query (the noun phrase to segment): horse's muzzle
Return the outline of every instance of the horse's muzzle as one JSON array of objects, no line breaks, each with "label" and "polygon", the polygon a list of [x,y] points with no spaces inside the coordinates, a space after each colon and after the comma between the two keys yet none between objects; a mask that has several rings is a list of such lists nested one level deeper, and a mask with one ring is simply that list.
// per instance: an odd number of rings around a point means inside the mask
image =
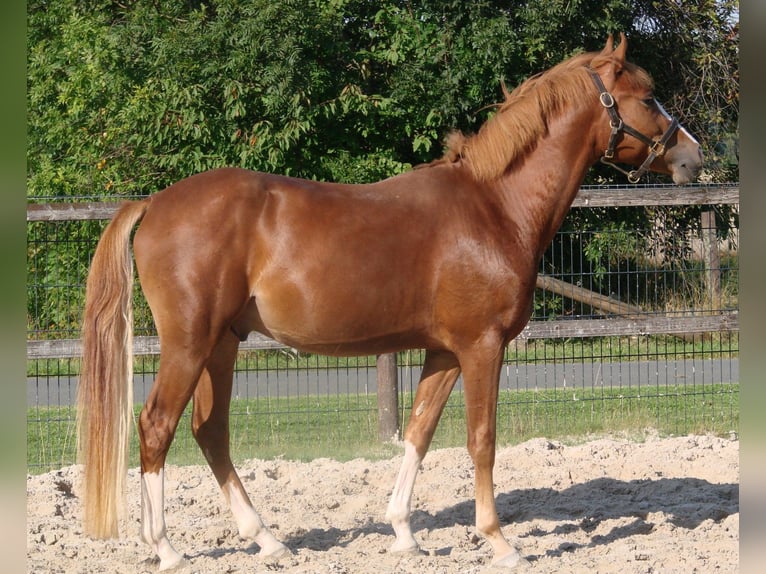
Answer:
[{"label": "horse's muzzle", "polygon": [[703,163],[703,155],[699,146],[695,146],[691,149],[692,146],[674,146],[667,151],[666,160],[669,169],[674,183],[678,185],[684,185],[696,181],[702,169]]}]

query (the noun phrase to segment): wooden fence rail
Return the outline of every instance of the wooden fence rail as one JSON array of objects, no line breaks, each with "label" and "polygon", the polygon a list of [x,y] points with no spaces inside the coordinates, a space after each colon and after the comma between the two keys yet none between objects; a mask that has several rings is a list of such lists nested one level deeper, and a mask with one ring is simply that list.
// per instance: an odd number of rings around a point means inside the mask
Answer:
[{"label": "wooden fence rail", "polygon": [[[667,186],[605,187],[583,187],[575,198],[572,207],[620,207],[674,205],[718,205],[739,203],[739,184],[716,184],[715,185]],[[50,203],[31,203],[27,206],[26,221],[48,221],[110,219],[120,204],[119,200],[106,202]]]}]

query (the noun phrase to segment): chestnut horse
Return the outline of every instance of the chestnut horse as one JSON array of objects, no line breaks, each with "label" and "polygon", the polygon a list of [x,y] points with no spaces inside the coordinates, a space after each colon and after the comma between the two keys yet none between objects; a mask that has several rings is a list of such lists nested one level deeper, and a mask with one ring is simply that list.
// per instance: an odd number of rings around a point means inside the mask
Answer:
[{"label": "chestnut horse", "polygon": [[161,348],[160,369],[139,418],[142,508],[141,535],[160,559],[159,570],[174,568],[185,560],[168,541],[164,518],[163,468],[176,427],[188,401],[193,400],[192,430],[232,512],[241,535],[256,541],[262,556],[278,557],[290,551],[271,534],[252,505],[230,460],[228,420],[234,364],[239,342],[254,330],[299,350],[334,355],[370,355],[412,348],[425,348],[425,363],[404,437],[404,456],[386,513],[396,535],[391,551],[418,552],[410,525],[410,502],[417,473],[453,385],[462,371],[467,422],[467,447],[475,467],[475,528],[491,543],[494,565],[512,567],[523,559],[502,534],[496,510],[493,483],[499,374],[506,345],[522,330],[530,316],[539,260],[564,218],[589,167],[600,159],[639,167],[628,174],[634,182],[647,170],[669,174],[678,185],[695,180],[703,164],[699,144],[654,100],[652,80],[644,70],[626,61],[624,34],[616,48],[610,35],[602,51],[577,55],[519,85],[475,135],[452,134],[443,159],[369,186],[323,183],[236,169],[218,169],[191,176],[141,201],[124,203],[98,243],[88,278],[83,334],[84,351],[78,401],[78,448],[84,464],[84,529],[94,537],[117,536],[118,516],[123,516],[128,432],[132,423],[131,320],[132,264],[129,235],[140,220],[132,245],[138,276],[155,321]]}]

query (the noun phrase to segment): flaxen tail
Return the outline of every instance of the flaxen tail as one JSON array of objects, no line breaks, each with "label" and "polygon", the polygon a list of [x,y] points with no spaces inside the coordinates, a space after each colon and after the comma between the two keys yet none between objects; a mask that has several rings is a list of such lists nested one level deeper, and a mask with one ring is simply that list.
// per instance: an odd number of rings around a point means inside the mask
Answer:
[{"label": "flaxen tail", "polygon": [[118,517],[124,515],[126,504],[125,482],[127,473],[129,432],[132,424],[132,306],[133,264],[130,246],[131,231],[147,210],[148,201],[124,203],[105,230],[96,248],[87,281],[82,337],[83,352],[77,402],[77,428],[78,458],[84,465],[83,501],[84,507],[83,527],[86,534],[99,538],[118,536]]}]

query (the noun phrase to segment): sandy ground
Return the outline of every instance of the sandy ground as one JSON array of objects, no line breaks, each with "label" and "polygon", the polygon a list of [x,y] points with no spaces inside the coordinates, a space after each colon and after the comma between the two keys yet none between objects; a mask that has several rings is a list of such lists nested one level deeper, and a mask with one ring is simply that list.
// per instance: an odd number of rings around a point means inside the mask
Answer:
[{"label": "sandy ground", "polygon": [[[495,472],[496,494],[503,531],[530,563],[520,571],[546,573],[733,573],[738,571],[739,509],[739,442],[707,435],[665,439],[650,437],[643,444],[605,438],[574,446],[540,438],[498,451]],[[253,460],[239,466],[243,481],[266,524],[294,553],[278,562],[259,559],[257,546],[240,538],[209,470],[205,467],[168,467],[166,471],[166,519],[171,543],[189,559],[183,573],[277,572],[331,574],[400,573],[432,574],[488,572],[491,549],[474,531],[473,468],[465,448],[431,451],[424,461],[414,492],[412,525],[425,553],[420,556],[389,554],[394,532],[383,516],[401,458],[373,462],[359,459],[343,463],[325,459],[304,463],[282,460]],[[157,564],[138,537],[140,502],[139,473],[134,469],[129,472],[129,518],[122,524],[122,539],[101,541],[85,539],[80,528],[79,468],[75,466],[27,479],[27,571],[37,573],[140,573],[157,571]]]}]

